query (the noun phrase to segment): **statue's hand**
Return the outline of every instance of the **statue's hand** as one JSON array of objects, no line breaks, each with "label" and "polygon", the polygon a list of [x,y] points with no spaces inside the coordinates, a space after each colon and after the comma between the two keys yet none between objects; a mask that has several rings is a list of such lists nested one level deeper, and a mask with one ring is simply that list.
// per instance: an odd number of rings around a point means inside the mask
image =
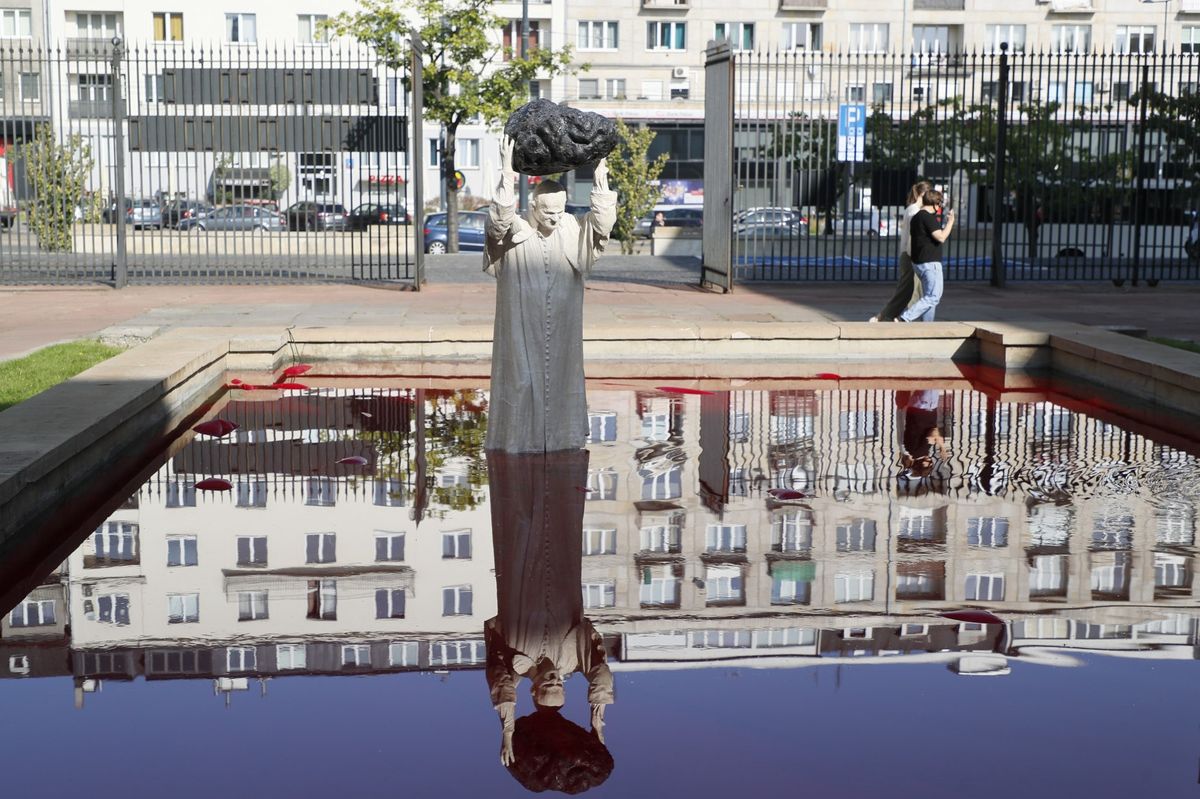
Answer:
[{"label": "statue's hand", "polygon": [[601,743],[604,743],[604,735],[603,730],[605,725],[604,716],[606,706],[602,704],[597,704],[591,706],[591,724],[593,732]]},{"label": "statue's hand", "polygon": [[506,135],[502,135],[500,142],[500,152],[503,170],[506,175],[514,172],[513,163],[513,153],[515,145],[514,140],[510,137]]},{"label": "statue's hand", "polygon": [[500,754],[500,760],[503,766],[507,767],[511,765],[515,760],[512,741],[513,733],[512,729],[505,729],[503,733],[502,742],[502,746]]},{"label": "statue's hand", "polygon": [[608,175],[608,170],[606,158],[602,158],[598,163],[594,171],[594,185],[597,190],[605,192],[609,192]]}]

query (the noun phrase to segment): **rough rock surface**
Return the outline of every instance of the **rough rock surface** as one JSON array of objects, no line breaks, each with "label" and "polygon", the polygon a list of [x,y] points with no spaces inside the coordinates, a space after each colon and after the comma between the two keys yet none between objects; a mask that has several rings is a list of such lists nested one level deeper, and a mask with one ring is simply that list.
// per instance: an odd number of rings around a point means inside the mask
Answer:
[{"label": "rough rock surface", "polygon": [[514,140],[513,166],[521,174],[543,176],[571,170],[586,164],[593,163],[608,155],[616,146],[618,138],[614,121],[597,114],[562,106],[544,98],[539,98],[521,107],[510,116],[505,127],[505,133]]}]

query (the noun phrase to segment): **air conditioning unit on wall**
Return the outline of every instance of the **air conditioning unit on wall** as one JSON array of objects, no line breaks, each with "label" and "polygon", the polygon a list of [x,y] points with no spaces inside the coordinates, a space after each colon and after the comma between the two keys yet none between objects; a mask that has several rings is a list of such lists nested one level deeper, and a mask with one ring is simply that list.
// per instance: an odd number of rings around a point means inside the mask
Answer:
[{"label": "air conditioning unit on wall", "polygon": [[689,71],[687,67],[673,67],[671,75],[673,79],[687,79],[689,75]]}]

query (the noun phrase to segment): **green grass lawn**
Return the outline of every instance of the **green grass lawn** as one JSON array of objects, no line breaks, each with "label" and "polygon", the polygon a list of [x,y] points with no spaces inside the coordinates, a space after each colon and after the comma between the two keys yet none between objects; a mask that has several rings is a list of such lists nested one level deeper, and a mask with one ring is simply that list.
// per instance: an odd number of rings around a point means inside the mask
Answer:
[{"label": "green grass lawn", "polygon": [[82,372],[91,367],[121,352],[121,348],[109,346],[93,340],[81,340],[52,346],[39,350],[28,356],[15,360],[0,362],[0,412]]},{"label": "green grass lawn", "polygon": [[1159,337],[1150,337],[1152,341],[1169,346],[1193,352],[1200,353],[1200,343],[1191,341]]}]

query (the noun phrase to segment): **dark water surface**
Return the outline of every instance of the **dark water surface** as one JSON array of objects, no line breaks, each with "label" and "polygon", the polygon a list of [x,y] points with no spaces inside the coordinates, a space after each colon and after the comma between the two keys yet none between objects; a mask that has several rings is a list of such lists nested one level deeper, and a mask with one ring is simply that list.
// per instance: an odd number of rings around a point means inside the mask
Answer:
[{"label": "dark water surface", "polygon": [[[100,529],[77,530],[78,548],[0,621],[0,741],[6,754],[4,796],[516,796],[528,793],[500,763],[501,723],[492,702],[516,653],[568,640],[565,716],[590,736],[589,703],[612,688],[603,731],[613,770],[590,795],[715,797],[748,794],[867,796],[1191,796],[1200,790],[1200,683],[1194,541],[1200,474],[1189,430],[1153,431],[1102,410],[1031,392],[1012,402],[960,386],[688,393],[647,385],[595,383],[589,390],[592,442],[580,457],[503,461],[482,451],[488,395],[474,389],[326,388],[236,396],[214,414],[240,427],[221,439],[189,434],[127,500],[118,496]],[[518,718],[533,714],[528,681],[514,665]],[[198,481],[227,479],[229,491],[195,490]],[[965,608],[994,614],[965,621],[945,617]]]}]

